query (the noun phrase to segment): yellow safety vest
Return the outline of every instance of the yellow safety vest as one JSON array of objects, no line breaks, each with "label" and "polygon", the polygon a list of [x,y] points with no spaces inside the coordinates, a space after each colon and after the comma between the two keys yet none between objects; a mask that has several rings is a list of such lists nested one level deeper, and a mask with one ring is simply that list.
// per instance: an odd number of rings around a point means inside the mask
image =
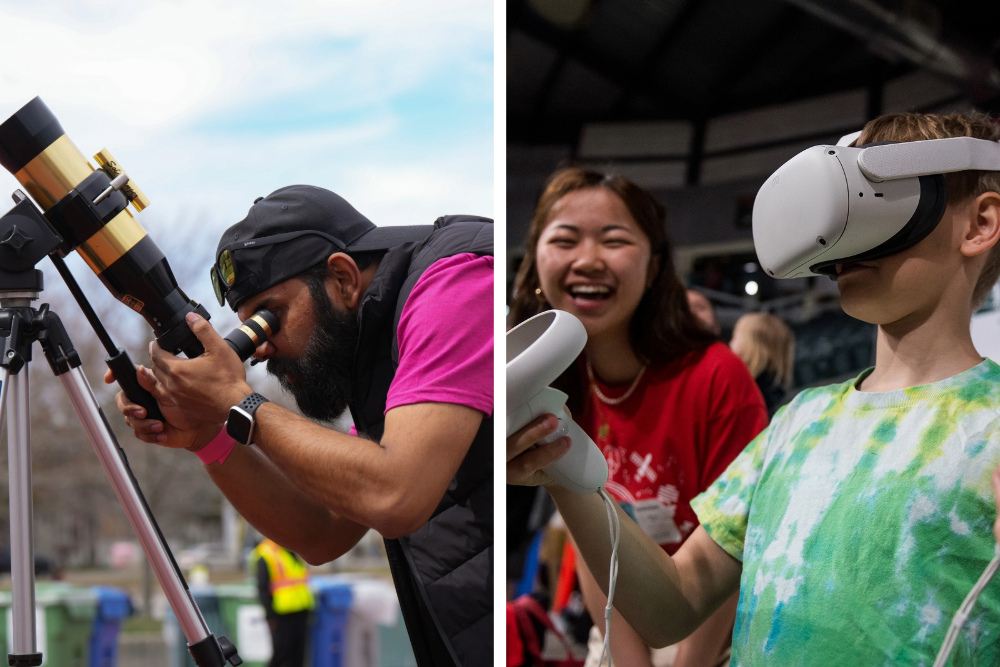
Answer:
[{"label": "yellow safety vest", "polygon": [[284,614],[313,609],[314,601],[308,585],[307,569],[302,561],[269,539],[265,539],[253,551],[250,556],[250,571],[253,572],[258,558],[263,558],[269,570],[273,611],[279,614]]}]

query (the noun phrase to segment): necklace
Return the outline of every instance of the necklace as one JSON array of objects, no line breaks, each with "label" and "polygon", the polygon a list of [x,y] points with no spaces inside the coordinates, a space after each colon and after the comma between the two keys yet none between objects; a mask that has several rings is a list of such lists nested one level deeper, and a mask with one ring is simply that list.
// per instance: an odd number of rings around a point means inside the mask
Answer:
[{"label": "necklace", "polygon": [[646,369],[646,365],[643,365],[638,374],[628,389],[622,396],[615,398],[609,398],[603,394],[597,384],[590,361],[587,358],[586,363],[587,374],[591,386],[595,394],[600,401],[608,405],[618,405],[628,399],[637,387]]}]

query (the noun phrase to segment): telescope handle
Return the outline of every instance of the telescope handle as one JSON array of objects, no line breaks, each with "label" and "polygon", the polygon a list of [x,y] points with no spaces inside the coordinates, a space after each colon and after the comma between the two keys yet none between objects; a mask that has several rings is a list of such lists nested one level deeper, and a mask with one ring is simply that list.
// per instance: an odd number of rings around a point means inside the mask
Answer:
[{"label": "telescope handle", "polygon": [[158,407],[155,398],[138,383],[136,369],[127,352],[119,347],[116,354],[106,357],[106,362],[120,386],[130,400],[146,409],[147,414],[146,418],[165,421]]}]

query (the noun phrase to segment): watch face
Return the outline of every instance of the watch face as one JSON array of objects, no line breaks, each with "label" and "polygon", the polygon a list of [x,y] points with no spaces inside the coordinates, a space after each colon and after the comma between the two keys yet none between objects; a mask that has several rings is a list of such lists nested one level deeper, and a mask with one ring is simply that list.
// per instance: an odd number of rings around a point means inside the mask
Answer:
[{"label": "watch face", "polygon": [[233,407],[230,411],[226,427],[228,435],[241,444],[248,445],[251,438],[254,424],[253,419],[250,415],[238,407]]}]

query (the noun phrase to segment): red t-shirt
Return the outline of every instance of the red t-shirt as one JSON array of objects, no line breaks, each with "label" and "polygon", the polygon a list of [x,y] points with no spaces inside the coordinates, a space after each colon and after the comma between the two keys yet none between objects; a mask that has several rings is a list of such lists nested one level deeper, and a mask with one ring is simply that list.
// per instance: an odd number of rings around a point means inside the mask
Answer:
[{"label": "red t-shirt", "polygon": [[[600,401],[592,390],[588,391],[584,411],[578,423],[593,439],[608,460],[609,476],[606,488],[653,540],[672,555],[699,524],[689,501],[707,488],[758,433],[767,426],[768,420],[763,397],[744,363],[723,343],[714,343],[704,350],[692,352],[667,364],[649,366],[632,395],[621,404],[612,406]],[[610,387],[596,382],[605,397],[612,399],[625,394],[627,387]]]}]

